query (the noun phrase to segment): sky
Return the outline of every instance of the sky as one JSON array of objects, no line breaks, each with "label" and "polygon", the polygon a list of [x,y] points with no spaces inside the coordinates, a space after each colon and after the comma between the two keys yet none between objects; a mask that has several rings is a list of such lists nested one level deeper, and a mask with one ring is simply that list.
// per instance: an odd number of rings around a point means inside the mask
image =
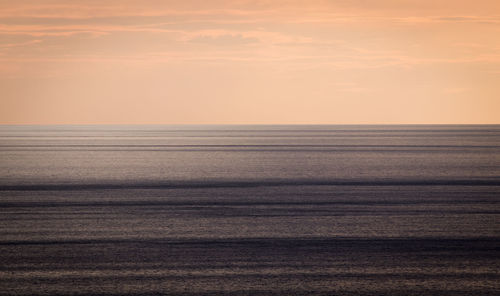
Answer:
[{"label": "sky", "polygon": [[500,124],[500,0],[320,0],[289,1],[275,0],[245,1],[241,0],[181,1],[131,0],[0,0],[0,124]]}]

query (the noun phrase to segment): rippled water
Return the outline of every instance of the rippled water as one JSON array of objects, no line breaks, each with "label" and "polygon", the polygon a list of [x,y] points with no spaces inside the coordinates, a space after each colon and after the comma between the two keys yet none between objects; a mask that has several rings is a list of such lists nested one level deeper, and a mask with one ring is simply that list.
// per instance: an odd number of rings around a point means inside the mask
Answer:
[{"label": "rippled water", "polygon": [[438,126],[0,126],[0,295],[400,295],[499,295],[500,289],[500,126]]}]

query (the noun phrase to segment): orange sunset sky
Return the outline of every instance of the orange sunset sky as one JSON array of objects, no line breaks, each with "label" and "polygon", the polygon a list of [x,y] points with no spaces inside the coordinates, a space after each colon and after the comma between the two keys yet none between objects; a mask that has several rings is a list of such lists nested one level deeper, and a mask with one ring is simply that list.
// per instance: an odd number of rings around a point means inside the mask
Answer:
[{"label": "orange sunset sky", "polygon": [[0,0],[0,124],[382,124],[405,123],[500,123],[500,0],[335,0],[282,1],[278,0],[245,1],[231,0],[196,1],[115,0]]}]

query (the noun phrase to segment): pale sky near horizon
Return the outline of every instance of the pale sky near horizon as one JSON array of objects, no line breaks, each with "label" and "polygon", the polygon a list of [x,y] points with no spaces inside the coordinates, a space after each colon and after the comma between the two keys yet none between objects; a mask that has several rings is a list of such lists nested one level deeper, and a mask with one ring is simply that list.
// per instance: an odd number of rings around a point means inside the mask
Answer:
[{"label": "pale sky near horizon", "polygon": [[321,0],[295,1],[267,0],[253,1],[231,0],[198,1],[56,0],[0,0],[0,124],[398,124],[435,124],[500,123],[500,0]]}]

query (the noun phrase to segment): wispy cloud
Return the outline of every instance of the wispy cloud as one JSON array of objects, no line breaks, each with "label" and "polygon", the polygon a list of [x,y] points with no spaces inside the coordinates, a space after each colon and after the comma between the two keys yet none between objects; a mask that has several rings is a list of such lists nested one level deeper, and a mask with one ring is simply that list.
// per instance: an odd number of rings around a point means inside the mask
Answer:
[{"label": "wispy cloud", "polygon": [[[1,46],[4,62],[14,63],[24,61],[85,61],[90,60],[113,61],[122,58],[124,62],[137,60],[162,62],[183,61],[227,61],[284,62],[298,64],[313,64],[331,67],[356,69],[388,67],[412,67],[420,65],[445,64],[500,63],[498,46],[477,38],[473,35],[448,34],[448,25],[453,23],[472,26],[488,24],[500,28],[500,17],[485,5],[479,10],[469,5],[456,6],[445,14],[450,5],[430,5],[426,2],[419,7],[397,5],[387,0],[362,5],[357,1],[312,1],[305,5],[296,1],[230,1],[220,0],[210,4],[202,1],[189,1],[182,3],[175,1],[160,2],[149,0],[140,3],[116,1],[75,1],[71,2],[54,0],[43,4],[38,1],[0,2],[0,36],[7,40]],[[411,34],[419,34],[420,50],[415,50],[411,44],[404,44]],[[432,27],[444,36],[442,40],[435,39],[432,33]],[[38,50],[29,52],[28,47],[36,45]],[[386,30],[389,34],[380,34],[375,30]],[[344,34],[348,25],[350,34]],[[25,49],[20,51],[9,50],[14,48]],[[470,28],[472,34],[478,29]],[[430,33],[421,34],[424,29]],[[467,15],[469,11],[476,14]]]},{"label": "wispy cloud", "polygon": [[32,40],[24,42],[16,43],[0,43],[0,48],[8,48],[23,47],[31,45],[38,44],[42,42],[42,40],[36,39],[37,40]]}]

